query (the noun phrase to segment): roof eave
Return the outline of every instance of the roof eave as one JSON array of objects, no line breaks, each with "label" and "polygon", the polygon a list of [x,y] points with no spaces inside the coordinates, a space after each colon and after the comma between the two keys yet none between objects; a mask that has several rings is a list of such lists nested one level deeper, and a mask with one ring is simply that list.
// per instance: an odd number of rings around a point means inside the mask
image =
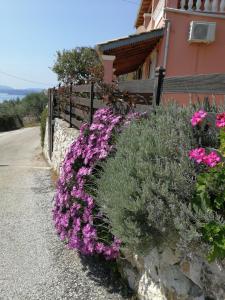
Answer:
[{"label": "roof eave", "polygon": [[139,7],[137,16],[135,22],[134,27],[137,28],[141,25],[143,24],[140,23],[139,25],[140,19],[140,18],[144,17],[142,16],[141,16],[142,11],[143,9],[143,13],[142,15],[145,13],[149,12],[147,11],[145,11],[144,7],[146,4],[150,4],[148,6],[148,10],[150,5],[152,1],[153,0],[141,0],[140,6]]},{"label": "roof eave", "polygon": [[96,48],[97,52],[101,54],[103,54],[105,51],[109,51],[114,49],[117,48],[133,44],[141,42],[146,40],[152,38],[162,37],[164,32],[164,28],[160,28],[155,30],[139,34],[135,35],[128,36],[128,37],[112,41],[110,41],[106,43],[97,45]]},{"label": "roof eave", "polygon": [[141,0],[138,11],[138,14],[137,14],[134,26],[136,29],[138,26],[139,17],[140,15],[143,3],[144,0]]}]

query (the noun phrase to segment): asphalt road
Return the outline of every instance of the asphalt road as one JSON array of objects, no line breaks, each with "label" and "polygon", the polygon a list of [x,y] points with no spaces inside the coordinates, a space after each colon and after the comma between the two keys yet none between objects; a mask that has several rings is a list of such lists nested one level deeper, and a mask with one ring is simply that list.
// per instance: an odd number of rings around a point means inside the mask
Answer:
[{"label": "asphalt road", "polygon": [[55,234],[51,215],[54,187],[52,182],[50,169],[42,157],[40,148],[39,127],[19,130],[0,134],[0,300],[11,299],[20,300],[65,299],[93,300],[125,299],[120,295],[121,287],[117,280],[111,278],[107,270],[97,261],[81,258],[76,252],[67,249]]}]

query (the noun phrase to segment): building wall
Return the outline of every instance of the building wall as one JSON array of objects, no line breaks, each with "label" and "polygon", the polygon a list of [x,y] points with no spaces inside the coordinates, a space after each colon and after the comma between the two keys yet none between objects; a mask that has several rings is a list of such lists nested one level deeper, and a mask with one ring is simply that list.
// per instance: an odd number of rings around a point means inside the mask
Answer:
[{"label": "building wall", "polygon": [[[167,12],[165,17],[170,20],[171,24],[168,54],[166,68],[166,77],[191,75],[221,73],[225,73],[225,19],[221,19],[202,15],[203,16],[198,16],[190,14],[171,12]],[[199,21],[216,22],[216,38],[215,42],[208,44],[189,43],[188,38],[190,23],[192,21]],[[184,94],[163,94],[163,102],[176,101],[182,104],[202,100],[207,96],[211,101],[215,101],[218,103],[224,103],[224,95],[202,94],[190,94],[188,93]],[[166,34],[164,37],[156,47],[157,55],[157,66],[163,66],[165,51],[165,46]],[[143,79],[149,78],[149,74],[147,71],[151,62],[150,54],[143,65]],[[162,25],[163,20],[162,19],[158,26]]]},{"label": "building wall", "polygon": [[[153,78],[152,69],[153,65],[157,67],[158,66],[163,66],[164,48],[165,42],[165,38],[162,38],[153,50],[148,56],[145,61],[142,68],[143,72],[142,75],[142,79],[144,79]],[[157,19],[153,21],[154,15],[154,13],[157,8],[158,4],[161,7],[165,5],[165,0],[153,0],[152,3],[152,17],[146,29],[146,31],[150,31],[155,29],[162,28],[165,26],[164,18],[163,17],[163,13],[157,14]],[[156,61],[155,63],[155,59],[156,57]]]},{"label": "building wall", "polygon": [[[220,73],[225,73],[225,50],[225,19],[221,19],[217,18],[200,16],[189,14],[171,12],[167,12],[166,18],[170,20],[171,24],[168,55],[166,69],[166,76],[170,77],[175,76]],[[188,38],[190,23],[192,21],[199,21],[216,22],[216,41],[210,44],[189,43]],[[165,36],[156,47],[158,54],[157,65],[162,67],[163,63],[164,55]],[[147,66],[150,62],[148,57],[144,64],[144,68],[146,71]],[[163,20],[160,20],[159,27],[163,26]],[[144,72],[143,78],[146,78],[146,72]]]},{"label": "building wall", "polygon": [[[220,73],[225,73],[225,19],[221,19],[210,17],[198,16],[190,14],[167,12],[166,16],[171,22],[171,27],[169,45],[168,60],[166,68],[166,76],[175,76]],[[189,26],[191,21],[199,21],[216,22],[216,40],[211,44],[188,43]]]},{"label": "building wall", "polygon": [[164,22],[163,19],[165,3],[165,0],[153,0],[152,3],[152,17],[147,28],[147,31],[154,30],[152,29],[160,28],[162,27]]}]

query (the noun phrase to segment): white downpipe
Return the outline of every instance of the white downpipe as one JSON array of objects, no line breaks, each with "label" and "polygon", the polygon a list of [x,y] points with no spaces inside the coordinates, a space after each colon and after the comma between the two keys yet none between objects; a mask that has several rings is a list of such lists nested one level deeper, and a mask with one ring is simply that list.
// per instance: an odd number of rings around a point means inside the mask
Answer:
[{"label": "white downpipe", "polygon": [[169,46],[170,32],[171,24],[170,20],[166,20],[165,23],[166,21],[166,40],[165,44],[164,57],[163,66],[166,71],[167,62],[168,54]]}]

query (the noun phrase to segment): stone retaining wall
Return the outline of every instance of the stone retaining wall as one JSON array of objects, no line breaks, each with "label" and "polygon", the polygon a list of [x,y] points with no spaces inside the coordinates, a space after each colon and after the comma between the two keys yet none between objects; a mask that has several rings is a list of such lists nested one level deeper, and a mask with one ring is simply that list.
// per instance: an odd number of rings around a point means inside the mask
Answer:
[{"label": "stone retaining wall", "polygon": [[225,300],[225,260],[220,262],[216,261],[209,264],[205,257],[206,253],[202,254],[190,253],[184,257],[176,251],[176,247],[173,249],[167,246],[160,248],[155,247],[149,251],[148,255],[144,256],[133,255],[127,252],[124,256],[128,258],[122,262],[121,269],[124,277],[128,279],[130,287],[136,291],[140,300]]},{"label": "stone retaining wall", "polygon": [[48,123],[47,121],[46,127],[46,131],[44,145],[43,152],[45,156],[49,163],[57,173],[59,173],[61,164],[62,163],[65,156],[67,150],[71,143],[77,138],[79,134],[79,130],[78,130],[74,128],[69,128],[69,124],[66,122],[60,119],[56,118],[55,120],[54,129],[54,138],[53,149],[52,158],[50,161],[48,150]]}]

